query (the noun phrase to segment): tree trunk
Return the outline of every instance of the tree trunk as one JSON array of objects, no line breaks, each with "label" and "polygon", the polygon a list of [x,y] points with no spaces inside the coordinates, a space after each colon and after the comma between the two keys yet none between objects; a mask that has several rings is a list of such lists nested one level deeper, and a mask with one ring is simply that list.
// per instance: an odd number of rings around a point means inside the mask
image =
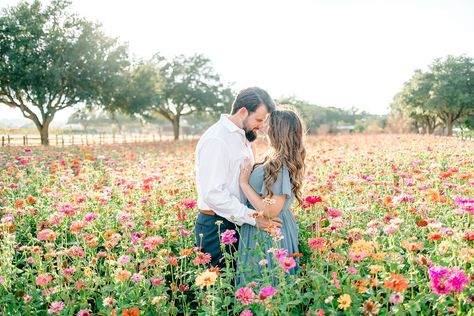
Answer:
[{"label": "tree trunk", "polygon": [[431,134],[429,135],[433,134],[436,126],[435,122],[432,122],[428,121],[428,134]]},{"label": "tree trunk", "polygon": [[451,116],[449,118],[448,116],[447,125],[447,136],[452,136],[453,134],[453,128],[454,122]]},{"label": "tree trunk", "polygon": [[48,146],[49,146],[49,127],[48,125],[44,125],[40,128],[39,129],[41,140],[41,145]]},{"label": "tree trunk", "polygon": [[175,116],[172,122],[173,126],[174,140],[179,140],[180,118],[179,116]]},{"label": "tree trunk", "polygon": [[41,126],[37,126],[38,129],[40,134],[41,140],[41,144],[45,146],[49,146],[49,126],[54,117],[52,114],[51,116],[47,116],[44,120],[43,124]]}]

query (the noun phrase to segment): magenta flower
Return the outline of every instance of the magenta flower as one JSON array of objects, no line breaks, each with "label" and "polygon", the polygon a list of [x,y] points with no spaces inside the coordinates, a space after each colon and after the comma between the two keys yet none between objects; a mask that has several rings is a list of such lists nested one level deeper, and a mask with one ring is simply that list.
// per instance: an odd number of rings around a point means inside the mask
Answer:
[{"label": "magenta flower", "polygon": [[86,214],[84,219],[86,220],[84,221],[91,221],[97,218],[100,215],[93,213],[88,213],[90,214]]},{"label": "magenta flower", "polygon": [[456,268],[452,268],[451,271],[450,277],[448,279],[448,283],[450,284],[454,291],[458,292],[462,292],[464,286],[469,284],[469,281],[464,272]]},{"label": "magenta flower", "polygon": [[288,251],[286,249],[282,248],[277,250],[274,252],[275,257],[279,260],[281,258],[288,257]]},{"label": "magenta flower", "polygon": [[270,298],[276,294],[276,290],[271,286],[268,286],[261,289],[259,295],[259,299],[263,301],[264,300],[268,298]]},{"label": "magenta flower", "polygon": [[456,197],[454,201],[457,207],[461,210],[465,212],[469,212],[474,215],[474,198],[468,198]]},{"label": "magenta flower", "polygon": [[236,293],[237,300],[241,302],[243,306],[244,305],[248,305],[252,303],[253,303],[255,295],[251,288],[245,287],[244,287],[239,289],[238,289]]},{"label": "magenta flower", "polygon": [[449,269],[450,268],[439,266],[441,267],[433,267],[429,269],[429,277],[431,282],[430,285],[432,290],[436,293],[441,295],[448,294],[454,292],[462,292],[465,285],[469,284],[469,281],[466,276],[464,272],[459,269],[455,268]]},{"label": "magenta flower", "polygon": [[279,259],[279,262],[282,268],[287,272],[292,268],[294,268],[296,265],[296,261],[291,257],[283,257]]},{"label": "magenta flower", "polygon": [[236,237],[234,236],[236,232],[235,230],[227,230],[223,233],[221,233],[221,242],[224,244],[230,244],[235,243],[238,241]]},{"label": "magenta flower", "polygon": [[190,209],[194,208],[195,207],[197,203],[196,200],[190,198],[186,198],[181,200],[181,203],[185,208]]}]

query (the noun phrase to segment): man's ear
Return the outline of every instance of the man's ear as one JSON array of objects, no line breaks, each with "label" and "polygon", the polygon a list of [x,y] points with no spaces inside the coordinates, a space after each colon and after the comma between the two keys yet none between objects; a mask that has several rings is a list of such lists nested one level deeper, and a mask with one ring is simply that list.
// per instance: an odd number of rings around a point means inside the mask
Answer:
[{"label": "man's ear", "polygon": [[243,107],[238,110],[239,115],[243,120],[247,118],[249,114],[248,109],[244,107]]}]

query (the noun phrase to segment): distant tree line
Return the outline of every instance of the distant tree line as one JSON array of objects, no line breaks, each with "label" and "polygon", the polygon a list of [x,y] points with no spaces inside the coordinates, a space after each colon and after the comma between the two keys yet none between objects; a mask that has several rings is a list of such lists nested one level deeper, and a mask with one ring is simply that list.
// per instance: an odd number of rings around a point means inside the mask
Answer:
[{"label": "distant tree line", "polygon": [[454,125],[463,128],[474,129],[474,61],[471,57],[463,56],[448,56],[444,58],[436,59],[426,71],[416,70],[410,79],[404,84],[403,89],[394,96],[388,120],[396,124],[403,125],[410,131],[432,134],[438,129],[443,129],[448,136],[453,135]]}]

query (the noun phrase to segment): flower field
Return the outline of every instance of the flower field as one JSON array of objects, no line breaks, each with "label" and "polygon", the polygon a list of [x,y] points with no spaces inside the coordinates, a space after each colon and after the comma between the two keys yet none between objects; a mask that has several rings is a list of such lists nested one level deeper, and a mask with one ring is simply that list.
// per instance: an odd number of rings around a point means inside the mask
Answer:
[{"label": "flower field", "polygon": [[[474,143],[453,138],[417,136],[351,136],[311,137],[307,139],[307,170],[304,205],[294,205],[293,210],[299,226],[300,253],[289,254],[278,248],[278,238],[273,251],[276,265],[259,279],[239,287],[234,286],[234,270],[229,256],[227,268],[220,270],[208,267],[209,257],[195,246],[193,227],[197,213],[194,183],[194,141],[59,148],[2,148],[0,154],[0,311],[4,315],[259,315],[444,315],[449,314],[474,315]],[[233,231],[222,232],[222,243],[233,243]],[[286,272],[296,264],[299,268],[294,276]],[[259,144],[259,152],[264,152],[264,144]]]}]

